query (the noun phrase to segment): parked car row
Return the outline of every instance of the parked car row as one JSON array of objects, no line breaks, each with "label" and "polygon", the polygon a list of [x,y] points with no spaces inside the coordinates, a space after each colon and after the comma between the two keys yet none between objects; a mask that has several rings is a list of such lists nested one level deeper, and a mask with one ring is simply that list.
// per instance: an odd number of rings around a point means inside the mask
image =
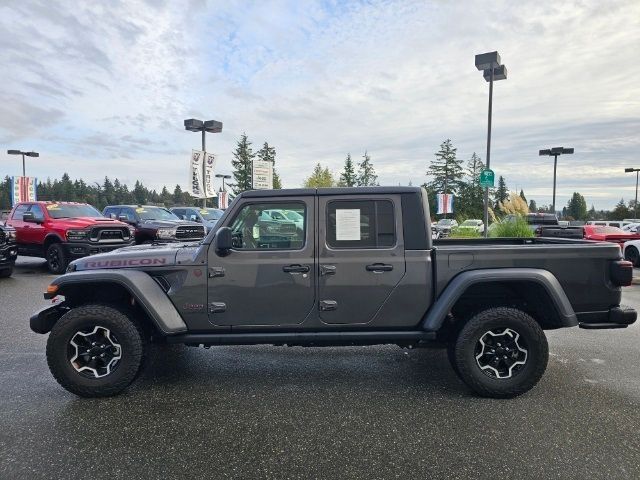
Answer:
[{"label": "parked car row", "polygon": [[75,259],[136,244],[159,242],[200,241],[222,215],[222,211],[215,209],[202,209],[183,207],[180,216],[163,207],[135,205],[109,205],[101,212],[86,203],[41,201],[19,203],[8,213],[5,226],[0,228],[0,276],[10,276],[17,254],[45,258],[49,272],[57,274],[64,273],[69,262]]}]

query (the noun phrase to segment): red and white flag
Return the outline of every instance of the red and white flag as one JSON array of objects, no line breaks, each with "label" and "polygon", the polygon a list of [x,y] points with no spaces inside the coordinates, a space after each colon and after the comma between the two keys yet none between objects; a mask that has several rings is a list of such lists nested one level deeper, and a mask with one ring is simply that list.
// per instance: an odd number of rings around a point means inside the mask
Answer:
[{"label": "red and white flag", "polygon": [[225,191],[219,191],[217,195],[218,199],[218,208],[220,209],[224,209],[228,208],[228,193]]},{"label": "red and white flag", "polygon": [[438,209],[437,214],[448,214],[453,212],[453,204],[454,194],[437,194]]}]

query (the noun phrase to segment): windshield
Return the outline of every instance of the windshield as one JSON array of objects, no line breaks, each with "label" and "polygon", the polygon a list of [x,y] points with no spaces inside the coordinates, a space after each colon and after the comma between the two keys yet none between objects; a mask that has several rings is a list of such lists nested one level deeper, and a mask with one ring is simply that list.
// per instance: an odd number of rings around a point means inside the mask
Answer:
[{"label": "windshield", "polygon": [[94,218],[105,218],[102,214],[92,206],[85,204],[47,204],[46,208],[50,217],[55,218],[91,217]]},{"label": "windshield", "polygon": [[463,226],[477,226],[479,225],[479,221],[475,220],[466,220],[460,225]]},{"label": "windshield", "polygon": [[438,225],[450,225],[452,222],[452,220],[450,219],[442,219],[438,221]]},{"label": "windshield", "polygon": [[285,211],[283,212],[287,219],[291,220],[292,221],[303,221],[304,217],[299,213],[294,211]]},{"label": "windshield", "polygon": [[157,207],[139,207],[135,209],[137,215],[143,220],[163,220],[174,221],[179,219],[176,215],[169,211],[163,208]]},{"label": "windshield", "polygon": [[221,218],[223,214],[223,211],[217,209],[209,208],[207,209],[203,209],[199,210],[200,215],[206,220],[211,221],[215,221]]}]

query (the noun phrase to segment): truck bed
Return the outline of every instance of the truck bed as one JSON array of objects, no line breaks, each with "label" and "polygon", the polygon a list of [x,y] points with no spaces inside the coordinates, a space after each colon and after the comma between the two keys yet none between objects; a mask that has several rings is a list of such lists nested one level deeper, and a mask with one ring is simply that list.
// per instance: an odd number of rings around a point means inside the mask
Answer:
[{"label": "truck bed", "polygon": [[463,271],[487,268],[535,268],[547,270],[555,275],[564,288],[566,293],[576,312],[589,312],[602,309],[602,305],[619,305],[621,297],[621,290],[610,283],[609,276],[610,262],[623,258],[619,246],[611,243],[585,240],[540,237],[524,239],[508,238],[482,239],[446,239],[434,241],[434,262],[437,298],[453,277]]}]

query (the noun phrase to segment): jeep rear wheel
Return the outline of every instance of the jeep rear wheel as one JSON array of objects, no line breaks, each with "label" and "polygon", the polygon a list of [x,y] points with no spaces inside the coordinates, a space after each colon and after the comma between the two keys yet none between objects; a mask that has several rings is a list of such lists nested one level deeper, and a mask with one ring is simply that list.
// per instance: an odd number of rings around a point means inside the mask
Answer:
[{"label": "jeep rear wheel", "polygon": [[65,252],[63,246],[59,243],[53,243],[47,248],[46,255],[46,259],[48,268],[50,272],[56,274],[60,274],[65,273],[68,264],[68,260]]},{"label": "jeep rear wheel", "polygon": [[52,329],[47,342],[47,359],[49,367],[54,377],[62,387],[75,394],[84,397],[104,397],[118,394],[133,382],[140,370],[145,349],[144,338],[141,332],[127,315],[115,308],[104,305],[86,305],[73,309],[61,317]]},{"label": "jeep rear wheel", "polygon": [[455,371],[468,386],[481,396],[496,398],[511,398],[527,392],[540,380],[546,368],[548,360],[548,344],[543,331],[538,323],[525,312],[512,308],[499,307],[482,311],[471,318],[460,331],[450,358]]}]

